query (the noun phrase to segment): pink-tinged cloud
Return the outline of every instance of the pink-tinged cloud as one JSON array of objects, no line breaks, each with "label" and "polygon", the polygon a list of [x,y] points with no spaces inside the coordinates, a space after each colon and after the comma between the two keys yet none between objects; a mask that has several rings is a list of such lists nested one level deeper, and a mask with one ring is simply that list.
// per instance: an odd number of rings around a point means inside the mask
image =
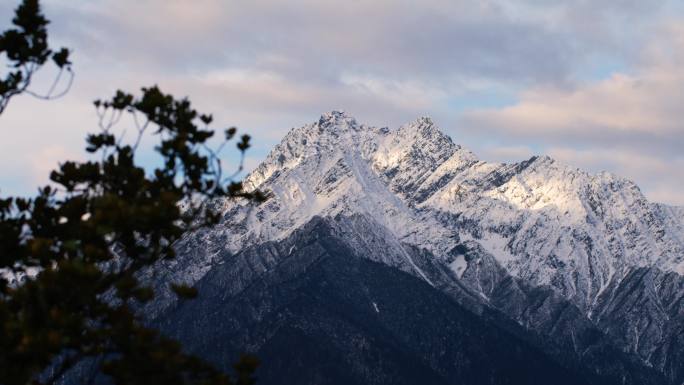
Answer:
[{"label": "pink-tinged cloud", "polygon": [[605,79],[568,88],[548,87],[532,87],[521,92],[517,103],[501,108],[475,109],[467,112],[461,119],[460,125],[477,134],[499,137],[501,142],[537,142],[543,151],[568,163],[596,171],[608,170],[637,181],[652,199],[684,205],[680,191],[684,191],[684,160],[681,149],[684,144],[684,110],[681,105],[684,100],[684,21],[669,21],[660,28],[660,34],[642,51],[636,66],[628,73],[615,73]]}]

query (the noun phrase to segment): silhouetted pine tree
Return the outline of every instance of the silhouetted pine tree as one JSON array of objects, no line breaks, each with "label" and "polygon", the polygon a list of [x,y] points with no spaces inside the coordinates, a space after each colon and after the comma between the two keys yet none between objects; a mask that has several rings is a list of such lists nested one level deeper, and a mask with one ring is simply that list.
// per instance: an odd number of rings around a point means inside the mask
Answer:
[{"label": "silhouetted pine tree", "polygon": [[[236,364],[234,376],[223,374],[201,359],[184,353],[179,343],[146,326],[134,309],[154,298],[154,291],[136,278],[141,269],[153,268],[157,261],[174,258],[173,244],[183,233],[217,223],[219,215],[208,206],[211,199],[226,197],[262,201],[266,197],[258,192],[244,192],[241,184],[224,175],[219,155],[220,148],[212,149],[207,141],[214,136],[211,115],[197,113],[188,99],[178,99],[152,86],[135,95],[118,91],[112,99],[94,102],[101,121],[99,132],[87,136],[87,152],[100,155],[86,162],[65,161],[50,176],[52,184],[41,188],[34,198],[0,198],[0,384],[52,384],[79,361],[97,357],[98,370],[118,384],[135,385],[172,384],[252,384],[256,358],[246,356]],[[42,14],[38,0],[24,0],[16,10],[13,27],[0,35],[0,55],[4,54],[10,66],[7,75],[0,80],[0,113],[6,108],[12,97],[24,93],[47,99],[59,97],[69,89],[73,75],[68,49],[53,50],[48,43],[47,20]],[[141,137],[148,133],[158,140],[157,150],[163,164],[150,172],[136,163],[136,150]],[[51,62],[58,70],[55,81],[47,93],[38,94],[30,90],[32,75]],[[137,130],[131,139],[115,133],[116,123],[124,116],[131,116]],[[195,288],[170,283],[173,291],[181,297],[190,298],[197,295]],[[250,136],[242,135],[237,142],[237,149],[243,154],[250,146]],[[224,131],[224,143],[235,138],[236,128],[230,128]],[[1,133],[6,138],[11,137],[11,128],[3,127]]]}]

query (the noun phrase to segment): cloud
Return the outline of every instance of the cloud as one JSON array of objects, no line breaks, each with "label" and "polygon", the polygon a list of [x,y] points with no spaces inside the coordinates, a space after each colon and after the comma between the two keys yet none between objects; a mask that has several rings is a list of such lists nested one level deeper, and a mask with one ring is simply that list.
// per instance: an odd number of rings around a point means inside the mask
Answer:
[{"label": "cloud", "polygon": [[64,40],[74,42],[86,57],[110,61],[112,66],[129,65],[153,69],[159,73],[219,69],[248,66],[256,69],[276,71],[288,78],[311,82],[337,82],[341,73],[359,76],[385,77],[400,81],[415,79],[448,81],[482,78],[515,83],[558,83],[570,81],[577,67],[593,54],[607,53],[623,57],[631,49],[622,27],[622,36],[616,36],[615,26],[630,22],[629,37],[633,36],[661,6],[662,1],[649,2],[647,7],[632,1],[604,2],[575,1],[569,2],[513,2],[469,0],[421,2],[420,7],[412,3],[382,0],[344,2],[295,0],[291,2],[265,1],[240,2],[234,1],[202,0],[190,2],[179,0],[158,0],[138,1],[104,0],[96,3],[83,1],[53,1],[47,3],[47,11],[53,15],[55,32]]},{"label": "cloud", "polygon": [[490,161],[499,161],[504,162],[514,160],[520,160],[527,159],[534,155],[535,152],[530,148],[526,146],[521,145],[519,146],[499,146],[484,148],[481,154],[477,154],[483,159]]},{"label": "cloud", "polygon": [[684,203],[677,191],[684,189],[684,161],[680,152],[684,145],[684,125],[682,103],[684,99],[684,21],[670,21],[660,26],[658,37],[647,45],[631,73],[614,73],[607,79],[566,89],[554,87],[534,87],[521,92],[518,103],[501,108],[474,109],[464,114],[460,124],[479,135],[499,137],[501,141],[518,142],[537,142],[544,151],[567,162],[593,170],[606,169],[633,179],[642,185],[653,199],[666,198],[668,202]]},{"label": "cloud", "polygon": [[591,138],[611,141],[611,137],[629,135],[639,136],[646,135],[660,138],[667,137],[682,133],[682,126],[678,121],[681,105],[684,95],[684,72],[677,69],[668,70],[650,69],[635,76],[616,74],[601,82],[571,90],[537,88],[526,91],[520,95],[520,102],[515,105],[494,111],[488,110],[471,111],[465,118],[472,122],[493,128],[504,127],[506,131],[525,136],[543,136],[558,135],[568,137]]},{"label": "cloud", "polygon": [[383,79],[353,75],[342,74],[340,81],[344,85],[362,94],[385,98],[393,104],[404,109],[425,109],[430,108],[447,97],[447,92],[435,85],[432,86],[413,81],[390,81]]}]

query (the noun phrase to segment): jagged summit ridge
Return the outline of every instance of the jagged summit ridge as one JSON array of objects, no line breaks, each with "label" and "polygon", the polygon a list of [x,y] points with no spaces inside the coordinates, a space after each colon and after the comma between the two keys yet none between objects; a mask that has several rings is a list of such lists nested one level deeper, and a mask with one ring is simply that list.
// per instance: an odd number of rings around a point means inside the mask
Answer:
[{"label": "jagged summit ridge", "polygon": [[[316,122],[291,130],[246,181],[247,186],[281,191],[288,218],[283,228],[316,215],[330,215],[342,212],[361,212],[372,215],[390,227],[410,229],[433,213],[431,221],[442,221],[438,229],[443,232],[457,232],[460,238],[479,240],[516,275],[529,278],[540,284],[554,284],[567,295],[577,297],[587,307],[612,277],[625,266],[658,266],[665,270],[684,272],[682,224],[677,219],[677,210],[648,202],[634,183],[607,173],[592,174],[562,164],[547,156],[536,156],[520,163],[506,164],[484,162],[443,134],[430,118],[422,117],[395,129],[381,128],[361,124],[349,114],[341,111],[332,111],[322,115]],[[449,246],[438,241],[419,245],[436,251],[442,251]],[[281,209],[261,217],[267,222],[283,214]],[[277,237],[285,236],[287,231],[270,233]],[[405,230],[396,235],[405,238]],[[579,280],[570,275],[580,273]],[[560,262],[565,269],[556,268]]]},{"label": "jagged summit ridge", "polygon": [[428,118],[421,118],[394,129],[362,125],[346,113],[335,111],[325,114],[316,122],[291,130],[247,180],[248,185],[274,191],[275,199],[250,217],[250,225],[228,244],[235,248],[244,243],[280,239],[313,217],[357,214],[368,215],[381,224],[397,239],[428,250],[446,261],[451,261],[450,250],[462,241],[477,241],[514,276],[528,280],[536,285],[550,285],[589,313],[598,297],[612,281],[621,277],[632,267],[656,266],[662,270],[684,273],[684,227],[678,209],[648,202],[635,183],[608,173],[592,174],[563,164],[547,156],[536,156],[518,163],[506,164],[485,162],[455,143]]},{"label": "jagged summit ridge", "polygon": [[355,130],[358,126],[355,118],[342,110],[332,110],[332,111],[322,114],[317,124],[320,129],[331,128],[333,129],[341,127],[347,127]]},{"label": "jagged summit ridge", "polygon": [[[387,228],[397,239],[431,251],[439,258],[450,260],[449,250],[462,241],[477,241],[512,274],[538,284],[551,286],[589,312],[592,305],[613,279],[618,278],[633,266],[656,266],[663,270],[684,273],[684,250],[681,218],[678,209],[648,202],[634,183],[607,173],[591,174],[558,162],[547,156],[539,156],[514,164],[491,163],[482,161],[469,151],[456,144],[428,118],[421,118],[394,129],[363,125],[347,113],[333,111],[322,115],[316,122],[291,130],[246,180],[246,186],[273,191],[274,199],[263,207],[241,214],[244,227],[228,236],[227,249],[236,250],[245,245],[283,238],[314,216],[327,216],[360,214],[369,216]],[[234,203],[227,202],[226,211],[238,210]]]},{"label": "jagged summit ridge", "polygon": [[453,144],[450,138],[442,133],[428,117],[423,117],[394,130],[384,127],[376,127],[358,123],[354,117],[342,111],[333,110],[324,114],[315,122],[290,130],[280,143],[271,151],[265,160],[245,179],[247,188],[256,188],[277,170],[291,169],[305,159],[311,158],[320,160],[321,157],[339,156],[343,153],[368,159],[377,154],[375,161],[380,167],[388,165],[387,160],[400,155],[405,156],[404,150],[411,147],[435,150],[439,147],[443,147],[442,152],[452,152],[460,147]]}]

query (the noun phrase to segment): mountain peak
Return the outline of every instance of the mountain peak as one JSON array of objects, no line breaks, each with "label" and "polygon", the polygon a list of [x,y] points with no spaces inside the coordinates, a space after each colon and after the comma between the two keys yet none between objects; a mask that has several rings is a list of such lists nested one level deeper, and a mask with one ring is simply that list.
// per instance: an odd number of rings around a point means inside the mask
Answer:
[{"label": "mountain peak", "polygon": [[431,118],[427,116],[422,116],[404,125],[401,129],[408,130],[408,129],[419,130],[431,130],[440,131],[436,126]]},{"label": "mountain peak", "polygon": [[336,127],[346,127],[356,129],[358,125],[355,118],[342,110],[334,110],[322,114],[317,123],[318,127],[321,129]]},{"label": "mountain peak", "polygon": [[433,126],[434,124],[434,123],[431,118],[432,117],[426,116],[422,116],[418,118],[414,121],[414,122],[419,124]]},{"label": "mountain peak", "polygon": [[451,138],[440,130],[430,117],[424,116],[400,127],[398,131],[398,136],[406,138],[420,138],[432,141],[436,140],[441,142],[453,144]]}]

